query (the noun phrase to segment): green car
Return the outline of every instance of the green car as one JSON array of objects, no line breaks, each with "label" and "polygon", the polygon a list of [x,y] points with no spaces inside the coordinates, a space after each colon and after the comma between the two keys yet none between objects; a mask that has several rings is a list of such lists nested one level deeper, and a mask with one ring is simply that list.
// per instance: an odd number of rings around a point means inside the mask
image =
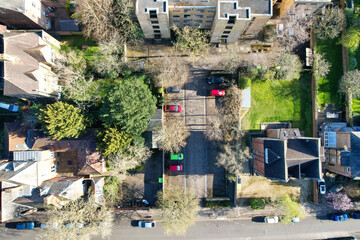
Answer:
[{"label": "green car", "polygon": [[178,153],[174,154],[171,154],[170,157],[171,160],[183,160],[183,153]]}]

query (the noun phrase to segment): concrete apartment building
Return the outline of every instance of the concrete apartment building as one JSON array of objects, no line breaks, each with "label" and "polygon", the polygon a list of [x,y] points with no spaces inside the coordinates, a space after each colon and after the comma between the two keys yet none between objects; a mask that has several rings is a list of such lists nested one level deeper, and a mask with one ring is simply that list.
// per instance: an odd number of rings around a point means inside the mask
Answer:
[{"label": "concrete apartment building", "polygon": [[272,0],[235,0],[231,1],[219,0],[137,0],[136,5],[136,14],[146,39],[169,39],[171,26],[183,27],[186,26],[211,30],[210,42],[215,43],[232,43],[237,41],[241,37],[252,37],[258,34],[273,15],[273,5],[275,4],[277,11],[283,15],[289,8],[293,6],[297,9],[304,8],[312,13],[316,13],[328,3],[332,0],[303,0],[299,1],[295,0],[290,1]]},{"label": "concrete apartment building", "polygon": [[0,0],[0,23],[5,25],[11,28],[22,29],[42,29],[47,30],[51,28],[51,21],[49,15],[51,14],[51,10],[40,0]]}]

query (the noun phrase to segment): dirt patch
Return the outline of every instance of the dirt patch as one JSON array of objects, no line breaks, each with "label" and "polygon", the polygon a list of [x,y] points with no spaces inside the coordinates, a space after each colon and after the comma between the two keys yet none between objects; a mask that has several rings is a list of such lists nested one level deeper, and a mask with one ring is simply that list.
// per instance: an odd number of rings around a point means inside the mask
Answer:
[{"label": "dirt patch", "polygon": [[292,179],[285,183],[278,181],[270,180],[266,178],[258,176],[241,176],[241,190],[238,194],[237,198],[277,198],[282,197],[286,195],[291,195],[300,200],[300,202],[307,202],[311,197],[312,191],[312,187],[311,180],[297,179]]}]

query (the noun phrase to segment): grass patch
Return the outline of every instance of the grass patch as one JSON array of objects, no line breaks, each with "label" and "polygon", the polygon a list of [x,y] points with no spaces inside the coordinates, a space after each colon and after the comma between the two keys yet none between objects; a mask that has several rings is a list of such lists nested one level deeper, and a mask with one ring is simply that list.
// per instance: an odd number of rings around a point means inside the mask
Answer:
[{"label": "grass patch", "polygon": [[292,126],[304,130],[306,135],[311,136],[312,134],[312,111],[311,88],[311,76],[309,72],[303,72],[300,79],[291,81],[276,80],[272,81],[253,81],[251,89],[252,101],[252,105],[247,115],[242,122],[243,129],[248,130],[259,130],[261,122],[269,122],[288,121],[292,122]]},{"label": "grass patch", "polygon": [[341,107],[341,96],[338,92],[340,79],[343,74],[342,57],[342,49],[340,44],[337,44],[339,40],[338,38],[334,39],[328,39],[323,41],[317,39],[316,51],[325,55],[326,59],[331,63],[331,68],[329,73],[326,78],[318,78],[318,102],[319,106],[324,106],[325,103],[333,103],[337,107]]},{"label": "grass patch", "polygon": [[224,200],[226,201],[206,201],[206,202],[205,206],[209,208],[222,208],[226,207],[229,208],[230,206],[230,201],[228,200]]},{"label": "grass patch", "polygon": [[86,39],[84,36],[80,35],[73,35],[69,36],[61,36],[60,40],[61,42],[65,42],[66,41],[70,47],[75,47],[79,49],[80,50],[82,50],[82,46],[84,45],[93,46],[97,46],[96,42],[90,39]]}]

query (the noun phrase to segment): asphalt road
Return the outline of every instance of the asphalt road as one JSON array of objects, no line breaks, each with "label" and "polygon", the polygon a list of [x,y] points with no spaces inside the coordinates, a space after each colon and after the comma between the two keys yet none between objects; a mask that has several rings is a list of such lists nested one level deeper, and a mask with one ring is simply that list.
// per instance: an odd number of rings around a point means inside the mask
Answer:
[{"label": "asphalt road", "polygon": [[[171,239],[194,240],[227,239],[225,240],[255,239],[280,240],[284,239],[288,240],[324,239],[332,237],[347,236],[359,236],[360,232],[360,220],[349,220],[345,222],[334,222],[327,220],[319,220],[313,217],[309,217],[302,222],[294,224],[269,224],[253,222],[249,219],[231,221],[231,220],[198,221],[194,226],[190,227],[185,237],[165,236],[161,227],[161,223],[158,223],[156,229],[141,229],[137,227],[133,227],[128,221],[117,224],[110,239],[115,240],[144,240],[142,239],[152,240]],[[23,230],[5,229],[1,224],[0,231],[0,239],[13,240],[23,240],[21,239],[31,240],[35,239],[36,235],[42,229],[32,230]],[[94,240],[100,239],[94,236]]]}]

